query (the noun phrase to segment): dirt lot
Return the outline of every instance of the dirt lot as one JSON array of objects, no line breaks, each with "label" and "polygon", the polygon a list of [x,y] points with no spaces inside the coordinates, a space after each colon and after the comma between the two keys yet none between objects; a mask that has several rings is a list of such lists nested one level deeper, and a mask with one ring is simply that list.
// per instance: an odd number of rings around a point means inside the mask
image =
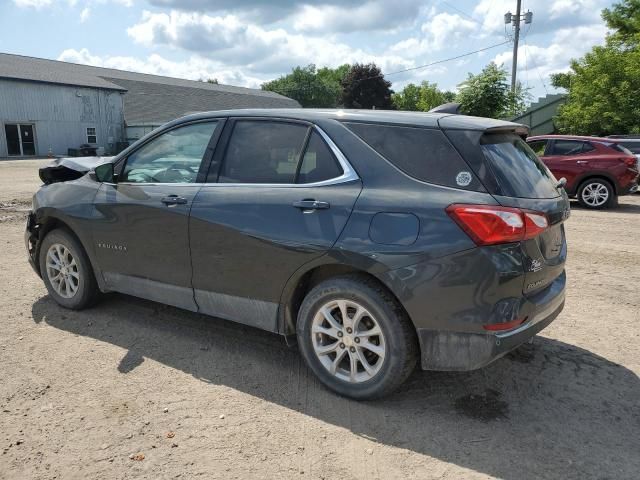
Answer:
[{"label": "dirt lot", "polygon": [[23,217],[31,192],[37,187],[36,162],[0,162],[0,242],[5,252],[0,274],[0,479],[249,478],[373,478],[640,479],[640,196],[622,198],[617,211],[591,212],[575,207],[567,226],[570,247],[568,300],[563,314],[532,344],[480,371],[468,373],[415,372],[402,391],[383,401],[360,403],[337,397],[323,388],[308,371],[295,349],[288,349],[279,336],[121,295],[113,295],[93,309],[81,312],[64,311],[52,301],[26,261],[23,243]]}]

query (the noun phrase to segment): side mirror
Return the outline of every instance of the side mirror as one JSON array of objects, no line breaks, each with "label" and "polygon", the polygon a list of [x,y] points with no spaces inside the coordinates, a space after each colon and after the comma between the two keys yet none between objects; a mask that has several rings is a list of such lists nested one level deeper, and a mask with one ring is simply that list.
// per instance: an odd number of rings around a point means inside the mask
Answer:
[{"label": "side mirror", "polygon": [[91,178],[99,182],[114,183],[115,179],[114,169],[114,165],[111,163],[106,163],[96,167],[90,174]]},{"label": "side mirror", "polygon": [[562,177],[557,183],[556,188],[565,188],[565,187],[567,183],[567,179],[564,177]]}]

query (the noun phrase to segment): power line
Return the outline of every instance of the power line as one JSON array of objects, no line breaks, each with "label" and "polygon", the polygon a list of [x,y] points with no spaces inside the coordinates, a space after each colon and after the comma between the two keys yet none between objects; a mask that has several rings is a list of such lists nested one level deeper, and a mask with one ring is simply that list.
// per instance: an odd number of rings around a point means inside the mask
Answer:
[{"label": "power line", "polygon": [[[530,60],[545,91],[546,95],[550,94],[549,93],[545,82],[543,78],[535,61],[535,56],[533,56],[529,53],[528,49],[528,45],[526,41],[526,37],[525,38],[524,43],[525,47],[525,51]],[[529,35],[531,31],[532,26],[531,24],[529,28],[527,31],[527,36]]]},{"label": "power line", "polygon": [[[508,40],[503,42],[495,44],[476,50],[462,54],[456,56],[443,59],[426,64],[397,71],[379,75],[371,77],[369,78],[377,78],[381,76],[386,76],[398,74],[425,68],[435,65],[455,60],[478,53],[492,49],[510,43]],[[361,80],[367,80],[367,78]]]},{"label": "power line", "polygon": [[483,25],[483,23],[467,13],[446,1],[442,0],[441,3],[445,4],[445,5],[459,13],[470,20],[480,25]]},{"label": "power line", "polygon": [[[385,73],[369,77],[362,78],[358,80],[360,82],[372,79],[384,77],[421,69],[427,68],[435,65],[444,63],[466,57],[474,54],[479,53],[511,43],[507,40],[500,43],[495,44],[479,49],[443,59],[426,64],[413,67],[384,74]],[[274,91],[279,93],[284,92],[300,92],[312,89],[304,87],[294,87],[292,88],[280,88]],[[325,84],[323,87],[327,87]]]}]

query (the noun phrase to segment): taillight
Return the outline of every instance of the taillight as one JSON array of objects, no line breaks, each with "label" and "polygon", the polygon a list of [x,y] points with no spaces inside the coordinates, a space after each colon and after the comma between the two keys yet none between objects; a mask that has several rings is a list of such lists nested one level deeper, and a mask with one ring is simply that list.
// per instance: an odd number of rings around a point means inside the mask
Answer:
[{"label": "taillight", "polygon": [[619,160],[623,161],[628,167],[636,169],[638,165],[638,160],[635,156],[633,157],[624,157]]},{"label": "taillight", "polygon": [[448,214],[471,238],[479,246],[491,245],[516,242],[532,238],[543,232],[548,226],[548,221],[545,213],[524,210],[516,208],[485,205],[454,204],[445,208]]}]

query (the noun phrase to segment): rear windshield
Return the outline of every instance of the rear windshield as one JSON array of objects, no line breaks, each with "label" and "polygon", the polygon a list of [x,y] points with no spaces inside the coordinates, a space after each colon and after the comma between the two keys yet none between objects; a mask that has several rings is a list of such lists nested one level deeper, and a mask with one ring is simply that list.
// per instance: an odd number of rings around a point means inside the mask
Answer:
[{"label": "rear windshield", "polygon": [[425,182],[469,190],[482,190],[482,185],[468,165],[452,145],[440,129],[346,122],[343,124],[357,135],[380,155],[404,172],[412,177]]},{"label": "rear windshield", "polygon": [[526,143],[516,134],[503,133],[501,134],[486,134],[482,136],[480,143],[485,158],[494,174],[504,196],[523,198],[554,198],[560,195],[556,187],[557,182],[552,174]]}]

